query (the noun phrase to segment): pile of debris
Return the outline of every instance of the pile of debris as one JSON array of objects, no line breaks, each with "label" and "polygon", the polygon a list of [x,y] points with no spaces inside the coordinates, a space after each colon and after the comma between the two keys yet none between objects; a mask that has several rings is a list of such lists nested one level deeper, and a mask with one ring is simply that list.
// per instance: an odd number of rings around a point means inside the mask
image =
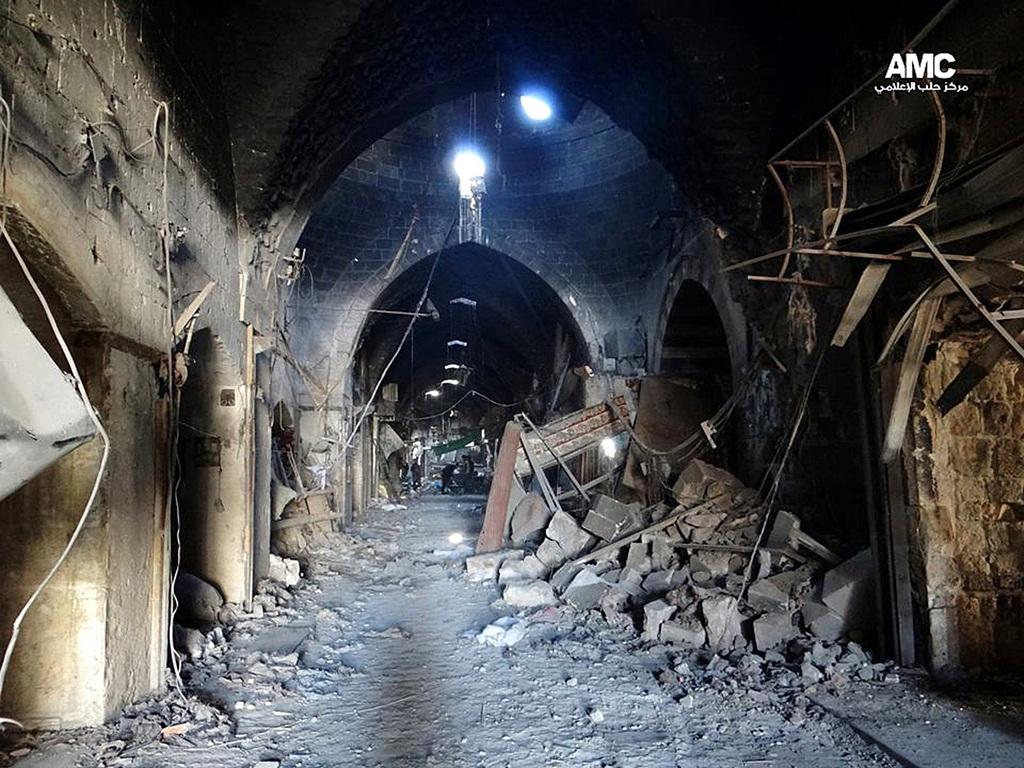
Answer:
[{"label": "pile of debris", "polygon": [[762,509],[758,495],[728,472],[697,459],[685,466],[672,490],[677,507],[660,504],[647,509],[600,495],[591,496],[584,512],[576,516],[562,509],[552,512],[541,497],[529,492],[516,503],[510,514],[507,538],[515,548],[474,555],[465,562],[470,582],[498,581],[505,603],[520,610],[563,604],[579,611],[599,611],[610,626],[637,633],[652,643],[705,650],[722,655],[755,651],[771,661],[804,663],[804,676],[820,680],[833,673],[848,674],[846,657],[853,653],[858,677],[882,678],[886,670],[861,660],[859,646],[833,644],[843,638],[861,639],[872,614],[873,579],[870,549],[842,562],[830,550],[801,531],[798,518],[781,510],[772,527],[758,546]]}]

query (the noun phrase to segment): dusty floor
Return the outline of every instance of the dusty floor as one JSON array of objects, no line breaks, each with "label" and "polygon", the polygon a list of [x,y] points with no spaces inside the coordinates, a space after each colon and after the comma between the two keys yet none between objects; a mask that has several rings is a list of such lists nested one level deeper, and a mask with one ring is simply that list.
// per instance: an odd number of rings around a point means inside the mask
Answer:
[{"label": "dusty floor", "polygon": [[[522,642],[506,650],[476,643],[477,632],[502,612],[494,586],[466,584],[459,559],[449,553],[448,534],[462,531],[469,539],[479,526],[478,503],[470,499],[427,499],[406,510],[376,513],[374,523],[339,541],[314,564],[312,581],[300,589],[289,607],[236,625],[229,642],[188,672],[192,688],[206,704],[139,705],[111,726],[39,741],[18,768],[88,766],[249,768],[263,761],[286,768],[330,766],[588,766],[729,768],[743,766],[896,766],[897,762],[858,736],[846,723],[798,695],[752,694],[729,674],[708,685],[681,686],[666,648],[645,649],[639,641],[554,609],[538,615]],[[860,701],[875,695],[867,686],[854,693]],[[185,733],[159,732],[170,724]]]}]

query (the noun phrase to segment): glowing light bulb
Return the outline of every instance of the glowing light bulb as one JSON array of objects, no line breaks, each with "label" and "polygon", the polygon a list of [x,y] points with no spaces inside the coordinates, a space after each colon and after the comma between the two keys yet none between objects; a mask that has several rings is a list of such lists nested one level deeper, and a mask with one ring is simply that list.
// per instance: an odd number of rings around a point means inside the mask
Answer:
[{"label": "glowing light bulb", "polygon": [[463,535],[457,532],[453,532],[448,537],[448,541],[450,544],[457,545],[463,543],[464,539]]},{"label": "glowing light bulb", "polygon": [[526,116],[531,120],[537,122],[542,122],[550,119],[553,113],[552,106],[547,100],[536,94],[525,93],[520,96],[520,104]]},{"label": "glowing light bulb", "polygon": [[615,457],[617,453],[617,446],[615,442],[612,438],[608,437],[602,440],[600,444],[601,449],[605,457],[611,459]]},{"label": "glowing light bulb", "polygon": [[483,177],[486,172],[486,164],[483,158],[477,151],[470,149],[465,149],[457,152],[453,162],[453,168],[460,181]]}]

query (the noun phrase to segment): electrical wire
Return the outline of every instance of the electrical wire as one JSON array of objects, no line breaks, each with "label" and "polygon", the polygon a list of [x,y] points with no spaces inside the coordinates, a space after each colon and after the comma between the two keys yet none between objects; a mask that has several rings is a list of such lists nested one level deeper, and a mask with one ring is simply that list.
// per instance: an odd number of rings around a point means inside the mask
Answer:
[{"label": "electrical wire", "polygon": [[[95,502],[107,465],[110,449],[110,439],[90,400],[83,380],[74,359],[45,298],[9,233],[5,221],[0,221],[0,231],[42,307],[47,320],[65,359],[77,390],[95,427],[103,442],[103,449],[95,480],[84,508],[76,526],[61,553],[43,579],[33,592],[15,618],[0,669],[0,694],[2,692],[17,640],[25,617],[68,557],[81,535]],[[20,723],[4,718],[2,722]]]},{"label": "electrical wire", "polygon": [[342,449],[342,454],[346,453],[350,448],[383,384],[385,377],[399,355],[426,301],[438,263],[447,246],[459,218],[455,217],[449,227],[441,247],[435,256],[422,293],[411,318],[394,352],[381,373],[356,423],[353,427]]}]

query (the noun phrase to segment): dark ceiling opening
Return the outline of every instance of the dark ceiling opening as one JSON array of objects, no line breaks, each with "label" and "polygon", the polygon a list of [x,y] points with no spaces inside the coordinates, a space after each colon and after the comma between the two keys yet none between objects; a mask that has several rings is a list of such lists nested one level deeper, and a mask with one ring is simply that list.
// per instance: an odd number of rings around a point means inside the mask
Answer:
[{"label": "dark ceiling opening", "polygon": [[463,423],[478,424],[490,413],[501,424],[509,414],[522,410],[537,416],[551,410],[577,407],[582,386],[572,370],[589,362],[586,345],[576,322],[558,295],[542,278],[509,256],[475,243],[464,243],[424,258],[401,274],[383,293],[373,308],[387,312],[371,312],[361,336],[356,369],[365,394],[380,378],[412,318],[391,312],[414,312],[437,258],[428,293],[430,311],[436,307],[436,316],[416,318],[413,329],[384,378],[384,383],[398,385],[397,420],[428,420],[433,415],[448,415],[456,408]]}]

